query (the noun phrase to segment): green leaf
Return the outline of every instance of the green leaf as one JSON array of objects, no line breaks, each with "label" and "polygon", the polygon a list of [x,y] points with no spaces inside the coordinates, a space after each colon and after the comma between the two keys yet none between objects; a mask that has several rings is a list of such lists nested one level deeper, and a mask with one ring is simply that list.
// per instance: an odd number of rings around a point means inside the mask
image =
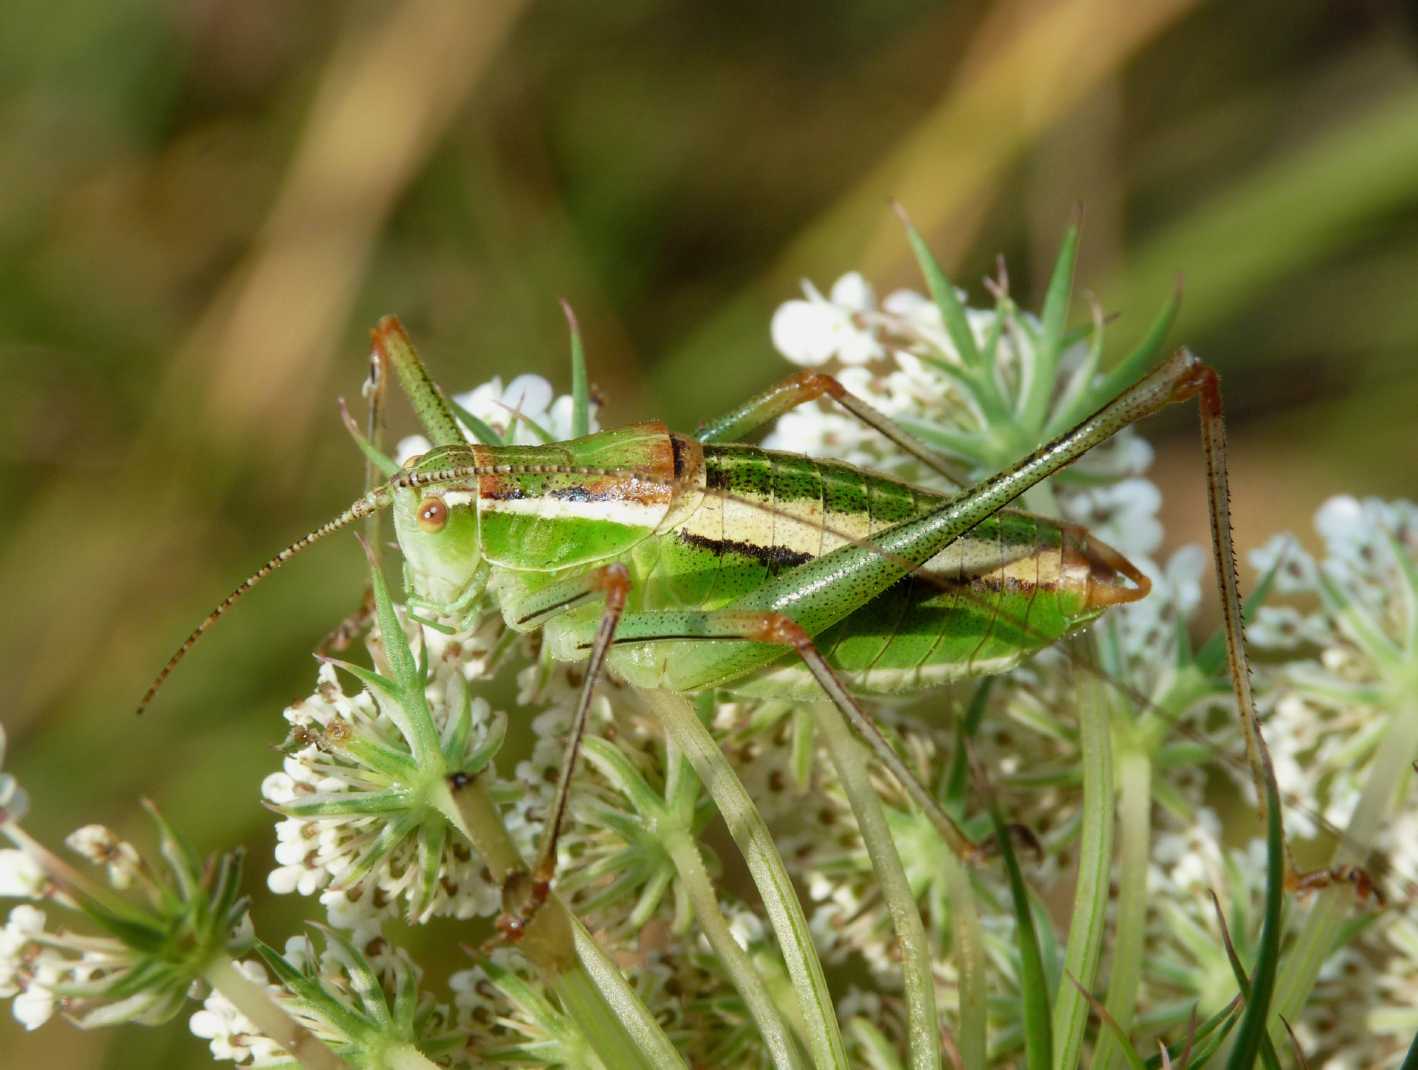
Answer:
[{"label": "green leaf", "polygon": [[366,847],[361,851],[355,864],[340,874],[339,880],[332,886],[338,889],[353,886],[362,880],[406,837],[413,831],[420,821],[419,815],[406,810],[395,814],[381,824],[380,831],[373,844]]},{"label": "green leaf", "polygon": [[[1199,1066],[1201,1057],[1195,1045],[1220,1029],[1218,1044],[1239,1019],[1239,1001],[1232,1001],[1212,1015],[1208,1020],[1197,1027],[1192,1035],[1193,1053],[1192,1068]],[[1168,1059],[1175,1063],[1182,1055],[1186,1045],[1185,1041],[1167,1047]],[[1163,1064],[1161,1053],[1147,1058],[1146,1065],[1149,1070],[1158,1070]]]},{"label": "green leaf", "polygon": [[488,724],[484,739],[473,751],[464,758],[450,747],[448,753],[462,762],[462,768],[455,770],[470,776],[477,775],[494,759],[501,749],[506,738],[508,723],[508,717],[499,710]]},{"label": "green leaf", "polygon": [[[1115,796],[1108,706],[1099,681],[1091,678],[1079,688],[1082,707],[1079,712],[1083,770],[1083,797],[1082,834],[1074,899],[1065,957],[1065,971],[1084,988],[1092,987],[1099,960],[1106,926],[1107,891],[1113,854],[1113,830],[1115,822]],[[1088,1007],[1075,986],[1061,986],[1054,1005],[1053,1029],[1059,1040],[1059,1057],[1055,1062],[1056,1070],[1072,1070],[1077,1065],[1084,1039]]]},{"label": "green leaf", "polygon": [[349,989],[357,998],[367,1017],[384,1033],[392,1024],[392,1016],[379,975],[369,960],[341,931],[328,926],[316,925],[327,941],[327,953],[343,967],[349,978]]},{"label": "green leaf", "polygon": [[[1224,949],[1242,997],[1248,1001],[1251,996],[1251,984],[1233,943],[1222,907],[1214,892],[1211,892],[1211,898],[1220,926]],[[1279,1060],[1269,1036],[1262,1031],[1261,1047],[1260,1052],[1262,1060],[1267,1070],[1280,1070]]]},{"label": "green leaf", "polygon": [[660,690],[645,692],[668,737],[693,766],[696,774],[714,801],[741,852],[762,899],[795,992],[809,1052],[816,1066],[844,1068],[848,1065],[834,1006],[802,905],[766,823],[716,741],[682,694]]},{"label": "green leaf", "polygon": [[[367,1023],[346,1007],[344,1003],[328,994],[317,978],[299,971],[275,949],[259,940],[256,943],[256,951],[281,985],[351,1039],[358,1039],[367,1032]],[[312,940],[311,956],[317,956]]]},{"label": "green leaf", "polygon": [[[398,688],[395,698],[404,718],[409,736],[409,743],[415,759],[421,764],[441,762],[440,735],[429,713],[424,692],[425,677],[414,657],[406,635],[396,613],[383,573],[377,562],[371,558],[371,582],[384,651]],[[364,678],[353,665],[345,668]]]},{"label": "green leaf", "polygon": [[381,568],[372,564],[371,571],[371,583],[376,605],[376,612],[386,657],[393,674],[393,678],[400,690],[407,691],[422,685],[416,662],[397,614]]},{"label": "green leaf", "polygon": [[183,902],[191,901],[201,895],[201,867],[195,855],[151,800],[143,799],[142,806],[159,829],[159,848],[176,882],[178,896]]},{"label": "green leaf", "polygon": [[494,446],[500,446],[504,444],[503,438],[489,425],[451,398],[446,400],[457,418],[467,429],[479,444]]},{"label": "green leaf", "polygon": [[949,812],[958,817],[962,811],[969,780],[969,763],[967,742],[972,739],[978,730],[987,708],[989,695],[995,678],[987,676],[981,679],[974,692],[964,716],[956,722],[956,746],[944,784],[943,802]]},{"label": "green leaf", "polygon": [[902,1070],[901,1062],[897,1056],[894,1044],[872,1023],[864,1017],[853,1017],[846,1027],[867,1059],[865,1065],[871,1070]]},{"label": "green leaf", "polygon": [[939,310],[948,334],[964,366],[977,372],[984,367],[982,357],[976,345],[964,307],[951,281],[947,278],[923,237],[901,208],[897,206],[898,213],[907,232],[908,239],[931,295]]},{"label": "green leaf", "polygon": [[393,477],[401,471],[400,465],[393,459],[374,446],[354,421],[342,397],[339,404],[342,421],[346,429],[370,464],[387,477]]},{"label": "green leaf", "polygon": [[1022,399],[1023,407],[1021,422],[1025,428],[1043,428],[1049,404],[1054,392],[1057,366],[1062,349],[1073,284],[1079,240],[1079,226],[1073,223],[1066,232],[1051,276],[1041,319],[1041,334],[1036,351],[1027,393]]},{"label": "green leaf", "polygon": [[563,307],[570,329],[570,355],[572,371],[572,387],[573,409],[572,438],[580,438],[589,434],[590,422],[589,384],[583,343],[578,322],[569,303],[563,300]]},{"label": "green leaf", "polygon": [[1279,794],[1272,774],[1266,784],[1267,838],[1267,874],[1264,912],[1258,957],[1237,1040],[1227,1063],[1228,1070],[1251,1070],[1266,1036],[1266,1024],[1278,972],[1284,887],[1285,859]]},{"label": "green leaf", "polygon": [[1146,335],[1131,352],[1090,390],[1084,392],[1066,418],[1065,426],[1072,426],[1137,382],[1155,364],[1180,309],[1182,293],[1179,285],[1155,318]]},{"label": "green leaf", "polygon": [[971,763],[980,792],[984,796],[996,839],[1005,864],[1016,921],[1016,937],[1020,957],[1019,980],[1022,997],[1026,1065],[1029,1070],[1050,1070],[1053,1056],[1049,990],[1029,895],[1013,846],[1011,832],[983,770],[976,761],[971,747]]},{"label": "green leaf", "polygon": [[1418,1035],[1415,1035],[1414,1039],[1410,1046],[1404,1059],[1398,1070],[1418,1070]]},{"label": "green leaf", "polygon": [[1136,1050],[1126,1032],[1101,1002],[1070,973],[1067,977],[1073,987],[1093,1009],[1105,1029],[1115,1039],[1117,1049],[1122,1051],[1125,1059],[1132,1070],[1146,1070],[1147,1064]]},{"label": "green leaf", "polygon": [[331,749],[348,756],[362,766],[389,779],[408,781],[417,774],[418,766],[407,751],[367,738],[349,738],[341,741]]},{"label": "green leaf", "polygon": [[284,815],[306,819],[344,817],[374,816],[407,810],[411,802],[407,790],[400,788],[376,792],[340,792],[313,795],[272,807]]},{"label": "green leaf", "polygon": [[965,308],[954,286],[944,273],[925,240],[900,205],[894,205],[907,233],[908,239],[933,300],[940,312],[948,335],[967,373],[972,392],[991,423],[1006,416],[1007,410],[993,379],[993,368],[986,363],[974,339]]},{"label": "green leaf", "polygon": [[390,679],[375,671],[356,664],[338,659],[330,658],[330,663],[339,669],[346,672],[355,677],[370,690],[383,693],[391,698],[397,698],[400,690],[398,682]]},{"label": "green leaf", "polygon": [[633,806],[638,814],[647,820],[662,820],[665,815],[665,806],[659,793],[653,789],[621,749],[609,741],[594,737],[588,737],[582,741],[582,754]]}]

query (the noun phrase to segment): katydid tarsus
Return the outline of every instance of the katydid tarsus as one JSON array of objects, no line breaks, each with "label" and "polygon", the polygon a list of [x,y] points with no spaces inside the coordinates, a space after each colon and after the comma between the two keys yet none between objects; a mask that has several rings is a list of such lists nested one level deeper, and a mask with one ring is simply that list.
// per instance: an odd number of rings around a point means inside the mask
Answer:
[{"label": "katydid tarsus", "polygon": [[[391,508],[413,604],[454,622],[480,613],[492,598],[514,631],[540,630],[552,658],[589,663],[542,843],[530,872],[531,910],[548,894],[576,756],[597,679],[607,668],[631,685],[687,692],[824,695],[834,703],[957,853],[970,860],[980,853],[881,735],[859,698],[873,694],[917,691],[968,675],[997,672],[1149,590],[1145,574],[1081,528],[1006,508],[1020,495],[1123,427],[1193,396],[1200,401],[1213,539],[1231,674],[1260,799],[1273,778],[1252,704],[1231,536],[1219,383],[1212,369],[1182,349],[1081,423],[1005,471],[951,497],[851,467],[734,443],[796,406],[826,396],[949,479],[953,468],[825,374],[797,374],[688,437],[651,422],[537,446],[471,444],[395,318],[386,318],[372,333],[377,369],[396,371],[434,446],[323,525],[281,551],[216,607],[166,663],[141,702],[145,708],[178,661],[236,600],[286,561],[325,536]],[[506,932],[515,936],[526,916],[506,917]]]}]

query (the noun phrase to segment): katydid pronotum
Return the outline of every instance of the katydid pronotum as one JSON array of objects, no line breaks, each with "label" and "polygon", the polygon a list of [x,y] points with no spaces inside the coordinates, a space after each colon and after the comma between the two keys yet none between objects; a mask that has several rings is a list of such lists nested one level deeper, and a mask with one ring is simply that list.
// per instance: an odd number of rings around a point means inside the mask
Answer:
[{"label": "katydid pronotum", "polygon": [[607,669],[633,686],[687,692],[827,696],[959,855],[970,860],[981,853],[903,762],[858,699],[874,694],[917,691],[968,675],[998,672],[1094,620],[1110,606],[1143,598],[1150,587],[1146,576],[1115,550],[1075,526],[1007,508],[1019,496],[1119,430],[1176,402],[1199,399],[1213,541],[1230,671],[1259,798],[1274,799],[1274,782],[1251,695],[1230,524],[1221,397],[1215,371],[1181,349],[1076,426],[1001,473],[950,497],[860,469],[737,443],[793,407],[826,397],[947,478],[950,465],[826,374],[797,374],[687,437],[653,421],[534,447],[468,443],[456,414],[424,369],[401,325],[391,316],[372,332],[376,366],[395,370],[434,447],[361,496],[344,512],[279,552],[216,607],[163,667],[141,702],[144,708],[188,649],[249,589],[316,540],[391,508],[412,603],[447,620],[469,620],[493,600],[512,630],[540,631],[553,659],[588,664],[541,845],[524,883],[526,911],[504,912],[502,931],[514,939],[549,892],[572,775],[596,684]]}]

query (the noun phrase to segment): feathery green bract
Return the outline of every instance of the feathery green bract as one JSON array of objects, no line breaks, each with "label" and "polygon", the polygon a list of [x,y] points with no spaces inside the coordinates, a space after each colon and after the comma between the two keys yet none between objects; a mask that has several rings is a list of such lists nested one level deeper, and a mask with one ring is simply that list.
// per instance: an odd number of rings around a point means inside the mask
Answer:
[{"label": "feathery green bract", "polygon": [[[1251,996],[1251,983],[1230,936],[1224,914],[1218,900],[1213,892],[1212,897],[1222,931],[1223,945],[1242,999],[1249,1000]],[[1280,1066],[1277,1054],[1268,1034],[1263,1032],[1260,1049],[1260,1057],[1267,1070],[1279,1070]]]},{"label": "feathery green bract", "polygon": [[997,798],[982,771],[976,766],[976,783],[983,794],[997,844],[1006,869],[1016,923],[1016,938],[1019,955],[1019,983],[1022,999],[1026,1066],[1031,1070],[1048,1070],[1053,1060],[1052,1026],[1048,982],[1034,921],[1034,911],[1013,846],[1011,829],[1005,820]]},{"label": "feathery green bract", "polygon": [[578,323],[568,303],[564,303],[570,331],[570,353],[572,377],[572,438],[580,438],[590,434],[590,405],[588,376],[583,343]]},{"label": "feathery green bract", "polygon": [[1023,405],[1021,422],[1028,427],[1041,426],[1053,395],[1059,358],[1062,354],[1079,241],[1079,228],[1075,223],[1066,231],[1051,277],[1043,310],[1040,336],[1038,340],[1028,388],[1021,398]]},{"label": "feathery green bract", "polygon": [[1084,418],[1091,412],[1139,380],[1158,360],[1167,337],[1180,309],[1182,293],[1179,285],[1156,316],[1144,337],[1127,356],[1095,382],[1090,384],[1070,405],[1059,411],[1049,426],[1048,433],[1055,434]]}]

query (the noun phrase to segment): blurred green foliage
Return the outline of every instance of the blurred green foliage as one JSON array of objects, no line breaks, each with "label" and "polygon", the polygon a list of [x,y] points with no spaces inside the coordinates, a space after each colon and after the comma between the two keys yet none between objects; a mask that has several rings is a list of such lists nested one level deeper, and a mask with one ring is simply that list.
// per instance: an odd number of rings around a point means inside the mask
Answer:
[{"label": "blurred green foliage", "polygon": [[[83,821],[103,820],[141,837],[133,801],[152,796],[202,850],[248,842],[261,929],[278,943],[302,904],[269,900],[260,882],[273,822],[257,803],[258,779],[277,766],[278,710],[313,679],[305,651],[359,599],[363,572],[354,542],[323,548],[264,588],[191,659],[141,723],[128,712],[155,668],[205,610],[268,553],[342,507],[360,488],[361,462],[336,420],[335,397],[358,395],[367,327],[384,311],[401,313],[439,378],[452,389],[533,369],[567,386],[561,295],[578,308],[607,423],[658,416],[686,429],[784,371],[768,343],[767,320],[804,274],[823,284],[859,266],[885,291],[915,281],[908,247],[884,200],[898,195],[972,293],[1002,251],[1017,294],[1031,301],[1075,202],[1086,212],[1081,277],[1117,321],[1120,343],[1140,331],[1181,273],[1187,293],[1177,333],[1227,373],[1241,544],[1304,519],[1335,491],[1414,496],[1413,414],[1418,411],[1418,67],[1405,5],[1390,3],[1009,2],[492,4],[84,0],[66,5],[9,0],[0,44],[0,562],[6,722],[17,772],[36,798],[33,831],[55,839]],[[176,1029],[79,1034],[57,1023],[24,1037],[6,1016],[0,1035],[5,1066],[208,1066],[200,1042]],[[1200,537],[1201,477],[1186,413],[1153,428],[1174,540]]]}]

